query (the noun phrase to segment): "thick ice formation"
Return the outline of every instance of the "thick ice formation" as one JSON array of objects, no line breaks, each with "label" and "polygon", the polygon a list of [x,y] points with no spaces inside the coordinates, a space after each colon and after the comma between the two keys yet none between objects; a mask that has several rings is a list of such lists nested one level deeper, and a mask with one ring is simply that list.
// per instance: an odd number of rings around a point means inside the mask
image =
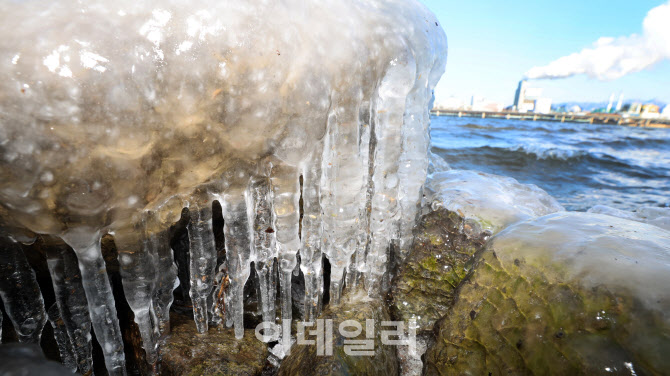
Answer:
[{"label": "thick ice formation", "polygon": [[450,170],[434,173],[426,184],[428,200],[435,205],[440,205],[451,211],[459,213],[463,217],[474,221],[485,230],[495,233],[516,222],[564,210],[562,206],[552,197],[537,186],[522,184],[512,178],[468,170]]},{"label": "thick ice formation", "polygon": [[[176,277],[168,239],[160,234],[179,218],[183,207],[189,207],[190,276],[195,319],[200,332],[223,318],[242,336],[242,290],[253,262],[259,275],[263,317],[274,319],[272,262],[278,259],[283,319],[291,319],[290,279],[299,259],[306,282],[307,319],[318,314],[322,282],[321,259],[326,255],[332,267],[331,298],[337,303],[346,273],[350,286],[363,281],[371,296],[383,289],[391,244],[396,244],[400,258],[408,248],[428,165],[429,117],[432,90],[445,68],[446,38],[434,16],[416,1],[347,0],[234,2],[227,1],[69,2],[1,2],[0,10],[0,104],[0,202],[13,226],[59,237],[75,250],[93,326],[111,373],[123,373],[124,355],[112,294],[100,248],[101,236],[112,233],[117,245],[125,295],[139,325],[149,361],[156,358],[156,339],[164,329]],[[212,202],[220,202],[225,220],[226,264],[217,269],[212,230]],[[88,323],[82,317],[70,318],[61,303],[57,306],[70,338]],[[76,356],[87,358],[91,343],[80,341]],[[218,301],[223,297],[226,309],[223,315]],[[58,302],[76,299],[62,294]],[[228,290],[223,293],[226,270]],[[60,274],[52,271],[57,286]]]},{"label": "thick ice formation", "polygon": [[589,209],[588,212],[608,215],[631,220],[650,224],[670,231],[670,208],[666,207],[640,207],[634,212],[630,212],[617,209],[602,205],[598,205]]}]

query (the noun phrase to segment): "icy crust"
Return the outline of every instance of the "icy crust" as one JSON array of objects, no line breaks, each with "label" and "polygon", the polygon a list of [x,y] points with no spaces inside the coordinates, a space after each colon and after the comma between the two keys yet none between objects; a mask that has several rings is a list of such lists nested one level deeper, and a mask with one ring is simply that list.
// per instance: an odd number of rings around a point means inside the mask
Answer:
[{"label": "icy crust", "polygon": [[480,226],[482,230],[488,230],[495,234],[509,225],[516,222],[565,210],[560,204],[543,190],[534,185],[522,184],[512,178],[469,170],[451,170],[434,173],[426,183],[428,201],[431,205],[445,208],[450,211],[457,213],[467,220],[472,220]]},{"label": "icy crust", "polygon": [[573,212],[553,214],[518,224],[509,228],[492,238],[490,248],[494,249],[502,262],[518,259],[533,265],[543,265],[556,272],[544,274],[549,282],[577,283],[588,289],[603,286],[611,292],[634,297],[648,309],[658,312],[664,319],[666,325],[670,328],[670,294],[667,288],[670,284],[670,232],[651,225],[600,214]]},{"label": "icy crust", "polygon": [[[162,222],[173,220],[197,188],[220,194],[231,187],[246,188],[252,175],[264,175],[263,164],[292,166],[297,170],[320,167],[322,157],[331,158],[323,164],[334,170],[352,170],[353,186],[340,185],[339,190],[359,189],[365,182],[353,172],[371,158],[359,149],[374,119],[377,144],[387,135],[411,154],[398,153],[398,158],[425,160],[426,150],[412,150],[427,145],[427,111],[432,89],[444,68],[445,38],[433,15],[416,1],[387,1],[267,2],[259,6],[223,1],[124,2],[79,4],[73,1],[54,3],[36,2],[0,4],[1,34],[12,35],[0,44],[2,139],[2,202],[14,219],[36,232],[57,234],[79,224],[110,231],[123,229],[144,209],[171,211]],[[337,159],[348,146],[356,154]],[[417,145],[409,145],[410,137],[423,137]],[[332,152],[323,150],[323,142],[329,142]]]},{"label": "icy crust", "polygon": [[670,231],[670,208],[666,207],[639,207],[636,211],[632,212],[625,211],[603,205],[597,205],[588,210],[589,213],[598,213],[645,223],[653,225]]},{"label": "icy crust", "polygon": [[[407,253],[428,167],[429,118],[432,90],[445,68],[446,38],[434,15],[416,1],[349,0],[236,2],[232,1],[139,1],[115,2],[0,2],[0,99],[0,205],[11,223],[1,226],[16,233],[19,228],[60,237],[76,251],[92,323],[111,373],[124,373],[123,348],[110,287],[100,249],[100,238],[107,233],[115,235],[125,295],[135,315],[149,360],[156,359],[156,338],[162,334],[176,276],[169,242],[158,235],[179,219],[183,207],[189,207],[190,274],[196,324],[200,333],[222,320],[242,336],[242,291],[253,261],[261,276],[263,296],[271,296],[275,281],[266,274],[275,258],[278,262],[283,319],[291,319],[290,279],[299,255],[306,285],[307,320],[319,314],[322,256],[331,261],[331,301],[337,302],[345,274],[350,287],[362,282],[372,296],[387,287],[386,269],[389,246],[397,243],[397,260]],[[212,201],[221,203],[225,224],[226,265],[217,265],[212,233]],[[273,300],[264,298],[262,313],[273,316]],[[225,270],[229,291],[222,291]],[[18,240],[31,236],[22,233],[11,238]],[[222,311],[219,298],[226,300]]]}]

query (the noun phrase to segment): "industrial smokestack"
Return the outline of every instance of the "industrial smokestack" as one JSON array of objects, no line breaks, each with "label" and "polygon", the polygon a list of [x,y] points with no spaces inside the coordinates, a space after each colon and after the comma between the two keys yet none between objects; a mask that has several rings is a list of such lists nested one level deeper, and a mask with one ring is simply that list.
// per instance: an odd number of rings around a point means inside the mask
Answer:
[{"label": "industrial smokestack", "polygon": [[670,18],[670,2],[661,5],[650,10],[643,21],[643,35],[634,34],[617,38],[604,37],[597,40],[592,47],[584,49],[580,52],[562,57],[545,66],[532,68],[525,74],[528,79],[554,79],[565,78],[580,74],[585,74],[593,78],[604,80],[616,79],[628,74],[646,69],[658,62],[665,59],[670,59],[670,29],[668,25]]},{"label": "industrial smokestack", "polygon": [[619,97],[619,100],[618,100],[616,108],[616,112],[619,112],[621,109],[622,108],[624,95],[622,91]]},{"label": "industrial smokestack", "polygon": [[612,93],[609,99],[609,100],[606,112],[609,113],[610,113],[613,105],[614,97],[615,99],[615,95],[616,94]]}]

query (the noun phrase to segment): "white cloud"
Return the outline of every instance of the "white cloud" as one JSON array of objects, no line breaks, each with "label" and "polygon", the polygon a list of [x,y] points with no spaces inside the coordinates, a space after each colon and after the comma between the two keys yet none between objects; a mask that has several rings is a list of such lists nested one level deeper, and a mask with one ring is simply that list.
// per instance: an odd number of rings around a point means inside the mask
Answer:
[{"label": "white cloud", "polygon": [[650,10],[643,21],[643,35],[635,34],[619,38],[603,37],[596,41],[592,47],[584,49],[580,52],[562,57],[543,67],[534,67],[527,72],[525,76],[531,79],[552,79],[565,78],[580,74],[585,74],[591,77],[603,80],[610,80],[619,78],[627,74],[647,69],[661,60],[670,59],[670,2],[661,5]]}]

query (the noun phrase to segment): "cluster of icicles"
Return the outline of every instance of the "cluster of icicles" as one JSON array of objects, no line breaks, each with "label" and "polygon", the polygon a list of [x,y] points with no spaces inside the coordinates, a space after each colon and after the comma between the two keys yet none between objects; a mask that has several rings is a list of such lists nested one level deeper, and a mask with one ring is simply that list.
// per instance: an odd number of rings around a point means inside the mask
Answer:
[{"label": "cluster of icicles", "polygon": [[[388,283],[389,263],[404,256],[410,245],[428,168],[429,114],[433,89],[445,67],[446,39],[434,16],[415,1],[267,1],[260,5],[204,0],[195,4],[180,1],[139,5],[133,2],[82,4],[76,2],[1,4],[0,33],[16,33],[0,47],[0,91],[18,94],[0,98],[0,114],[5,114],[0,135],[10,140],[2,145],[0,198],[3,232],[12,240],[27,242],[24,229],[43,235],[57,303],[46,312],[36,278],[17,242],[0,251],[0,296],[21,340],[37,342],[47,318],[52,321],[65,365],[84,373],[91,371],[91,325],[100,344],[109,374],[125,374],[123,342],[100,240],[106,233],[114,236],[124,293],[139,328],[148,362],[159,359],[159,339],[169,331],[169,313],[178,279],[167,229],[188,208],[190,298],[197,330],[204,334],[212,324],[233,327],[237,338],[244,337],[243,290],[254,266],[258,281],[260,311],[265,322],[277,321],[275,298],[279,288],[281,320],[292,319],[291,277],[301,272],[305,280],[304,320],[314,320],[322,309],[324,256],[331,263],[330,302],[338,303],[343,288],[363,288],[372,296],[380,296]],[[224,219],[225,262],[218,262],[212,223],[212,202],[219,201]],[[47,24],[53,27],[38,45],[25,47]],[[23,21],[39,6],[45,7],[33,25]],[[59,18],[75,26],[59,29]],[[109,29],[124,31],[109,40]]]}]

